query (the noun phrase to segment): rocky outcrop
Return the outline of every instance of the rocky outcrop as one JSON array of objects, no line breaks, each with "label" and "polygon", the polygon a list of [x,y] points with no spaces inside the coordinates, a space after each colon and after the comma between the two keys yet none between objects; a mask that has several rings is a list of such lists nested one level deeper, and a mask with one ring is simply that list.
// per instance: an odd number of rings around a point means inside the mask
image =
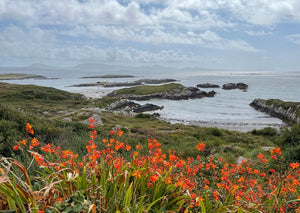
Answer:
[{"label": "rocky outcrop", "polygon": [[199,98],[208,97],[213,97],[216,93],[217,92],[213,91],[208,92],[202,91],[195,87],[180,87],[182,88],[177,88],[169,91],[159,92],[145,95],[125,94],[119,94],[115,92],[108,94],[108,96],[113,97],[117,97],[125,99],[143,101],[141,100],[160,99],[179,100],[183,100]]},{"label": "rocky outcrop", "polygon": [[141,79],[134,82],[137,82],[135,83],[148,84],[161,84],[166,83],[175,82],[178,80],[172,79]]},{"label": "rocky outcrop", "polygon": [[32,79],[47,80],[51,80],[60,79],[58,78],[51,78],[40,75],[31,74],[15,73],[10,73],[8,74],[0,74],[0,80],[21,80]]},{"label": "rocky outcrop", "polygon": [[147,103],[145,104],[140,106],[134,109],[133,108],[133,112],[138,113],[140,113],[148,111],[160,110],[163,109],[163,106],[160,107],[160,106],[149,103]]},{"label": "rocky outcrop", "polygon": [[226,83],[228,84],[224,84],[222,88],[222,89],[227,90],[238,89],[243,90],[247,90],[248,86],[247,84],[243,83]]},{"label": "rocky outcrop", "polygon": [[109,87],[128,87],[141,85],[141,83],[139,82],[97,82],[98,84],[98,86]]},{"label": "rocky outcrop", "polygon": [[[126,87],[137,86],[145,84],[161,84],[166,83],[173,82],[177,81],[174,79],[141,79],[136,81],[130,82],[108,82],[104,81],[93,83],[87,83],[72,85],[69,87],[87,87],[93,86],[112,87]],[[95,78],[98,76],[91,76],[90,78]],[[88,78],[88,77],[82,77],[84,78]]]},{"label": "rocky outcrop", "polygon": [[215,84],[205,83],[203,84],[197,84],[197,87],[202,88],[219,88],[220,86]]},{"label": "rocky outcrop", "polygon": [[110,106],[108,109],[108,110],[113,111],[122,111],[120,110],[126,111],[130,111],[136,113],[140,113],[148,111],[160,110],[163,109],[163,106],[159,106],[152,104],[149,103],[142,105],[139,104],[125,99],[123,99],[121,100],[110,105]]},{"label": "rocky outcrop", "polygon": [[83,78],[132,78],[135,76],[131,75],[97,75],[95,76],[90,76],[80,77]]},{"label": "rocky outcrop", "polygon": [[[255,99],[254,101],[250,103],[250,107],[251,106],[257,110],[264,112],[270,115],[281,119],[287,122],[292,123],[300,123],[300,118],[299,114],[300,108],[300,103],[298,103],[294,102],[294,104],[289,104],[293,102],[285,102],[284,102],[280,100],[271,99],[267,100],[261,99]],[[283,104],[285,103],[290,103],[288,104]]]}]

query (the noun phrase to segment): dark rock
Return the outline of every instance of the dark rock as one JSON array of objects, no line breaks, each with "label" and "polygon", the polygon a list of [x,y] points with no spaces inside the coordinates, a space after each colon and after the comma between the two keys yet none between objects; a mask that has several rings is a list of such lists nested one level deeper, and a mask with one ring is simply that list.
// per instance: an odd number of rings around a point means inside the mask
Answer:
[{"label": "dark rock", "polygon": [[174,82],[177,80],[173,79],[141,79],[134,82],[137,82],[135,83],[148,84],[158,84],[167,83]]},{"label": "dark rock", "polygon": [[[102,119],[101,118],[99,114],[94,113],[91,117],[94,119],[94,124],[97,125],[103,125]],[[90,118],[83,121],[81,121],[82,123],[89,124],[90,119]],[[64,120],[69,121],[69,120],[64,119]]]},{"label": "dark rock", "polygon": [[117,132],[122,129],[122,126],[118,125],[117,125],[113,127],[112,130],[112,131]]},{"label": "dark rock", "polygon": [[267,100],[261,99],[254,99],[250,104],[250,106],[262,112],[264,112],[270,115],[281,119],[284,121],[292,123],[300,123],[300,118],[297,114],[297,111],[291,107],[285,109],[280,106],[273,105],[275,104],[269,105],[267,104]]},{"label": "dark rock", "polygon": [[206,83],[204,84],[197,84],[197,87],[202,88],[218,88],[221,86],[214,84]]},{"label": "dark rock", "polygon": [[109,110],[113,111],[120,110],[127,111],[131,111],[136,113],[140,113],[148,111],[152,111],[160,109],[160,110],[163,109],[163,106],[159,106],[152,104],[149,103],[142,105],[139,104],[125,99],[121,100],[110,105]]},{"label": "dark rock", "polygon": [[154,117],[160,117],[160,114],[158,113],[157,113],[150,114]]},{"label": "dark rock", "polygon": [[236,83],[238,84],[234,83],[226,83],[228,84],[224,84],[222,88],[222,89],[227,90],[237,89],[246,90],[248,87],[248,85],[244,83]]},{"label": "dark rock", "polygon": [[160,99],[179,100],[183,100],[199,98],[208,97],[213,97],[216,93],[217,92],[213,91],[208,92],[202,91],[195,87],[184,87],[180,88],[177,88],[173,90],[166,92],[160,92],[151,94],[143,95],[123,94],[119,94],[115,92],[108,94],[108,96],[113,97],[119,97],[125,99],[142,101],[146,100],[155,99]]},{"label": "dark rock", "polygon": [[140,104],[130,101],[126,100],[127,99],[123,99],[121,100],[111,104],[109,108],[109,110],[115,111],[116,110],[121,110],[127,108],[126,111],[130,111],[128,109],[132,110],[132,108],[135,108],[140,107]]},{"label": "dark rock", "polygon": [[98,82],[96,83],[100,86],[107,87],[122,87],[135,86],[142,85],[142,83],[138,82]]},{"label": "dark rock", "polygon": [[148,111],[160,110],[163,109],[163,105],[162,107],[152,104],[148,103],[143,105],[142,105],[134,109],[133,108],[133,112],[138,113],[140,113]]}]

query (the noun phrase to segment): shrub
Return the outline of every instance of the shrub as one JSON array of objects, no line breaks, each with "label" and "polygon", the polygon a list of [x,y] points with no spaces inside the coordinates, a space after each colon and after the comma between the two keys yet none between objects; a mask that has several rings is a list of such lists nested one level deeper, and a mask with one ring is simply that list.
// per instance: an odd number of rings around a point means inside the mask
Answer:
[{"label": "shrub", "polygon": [[258,130],[255,129],[250,132],[254,135],[270,136],[276,136],[278,133],[276,129],[269,127],[268,127]]},{"label": "shrub", "polygon": [[286,150],[286,155],[287,161],[296,161],[300,162],[300,124],[296,124],[289,128],[284,128],[280,137],[278,138],[277,143],[281,146]]}]

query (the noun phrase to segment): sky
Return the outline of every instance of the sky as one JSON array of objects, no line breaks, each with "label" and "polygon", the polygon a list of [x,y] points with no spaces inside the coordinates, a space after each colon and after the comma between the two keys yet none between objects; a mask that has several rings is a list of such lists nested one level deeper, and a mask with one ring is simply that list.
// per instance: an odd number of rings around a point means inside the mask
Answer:
[{"label": "sky", "polygon": [[84,63],[97,63],[139,65],[151,65],[155,64],[180,67],[190,66],[217,69],[260,70],[281,70],[300,71],[300,0],[155,0],[22,0],[0,0],[0,66],[26,66],[32,63],[41,63],[57,66],[66,66]]}]

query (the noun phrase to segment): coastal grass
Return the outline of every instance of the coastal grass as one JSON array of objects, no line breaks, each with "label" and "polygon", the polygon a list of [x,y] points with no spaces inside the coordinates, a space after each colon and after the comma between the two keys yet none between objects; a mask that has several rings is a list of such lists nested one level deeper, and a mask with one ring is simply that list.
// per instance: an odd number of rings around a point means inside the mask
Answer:
[{"label": "coastal grass", "polygon": [[46,79],[46,77],[44,76],[32,74],[18,73],[8,73],[6,74],[0,74],[0,80],[18,80],[35,78],[40,79]]},{"label": "coastal grass", "polygon": [[166,84],[157,86],[153,86],[145,85],[128,88],[120,89],[115,91],[116,94],[121,94],[140,95],[146,95],[163,92],[168,92],[175,89],[182,89],[184,88],[183,85],[176,83],[169,83],[171,84]]},{"label": "coastal grass", "polygon": [[276,107],[281,107],[286,110],[290,108],[294,111],[296,111],[298,117],[300,117],[300,102],[283,101],[279,99],[270,99],[266,100],[266,105],[270,106],[273,105]]},{"label": "coastal grass", "polygon": [[4,80],[17,79],[21,79],[25,77],[31,76],[33,75],[25,74],[19,73],[21,74],[15,73],[9,73],[7,74],[0,74],[0,80]]}]

